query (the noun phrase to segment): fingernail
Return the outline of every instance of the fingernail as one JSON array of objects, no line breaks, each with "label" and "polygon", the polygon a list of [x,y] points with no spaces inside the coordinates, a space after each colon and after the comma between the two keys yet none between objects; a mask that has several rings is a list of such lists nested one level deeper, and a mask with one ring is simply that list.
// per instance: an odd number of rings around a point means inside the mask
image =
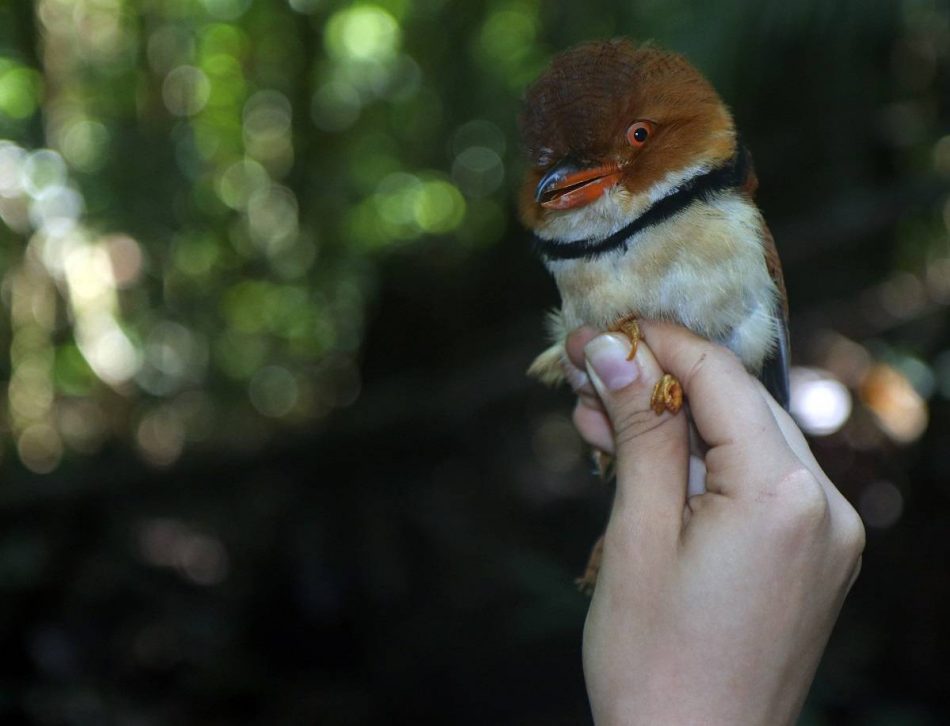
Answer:
[{"label": "fingernail", "polygon": [[588,374],[571,364],[564,366],[566,378],[573,391],[578,392],[582,389],[590,384],[590,380]]},{"label": "fingernail", "polygon": [[640,373],[640,367],[636,360],[626,360],[632,347],[626,338],[610,334],[605,334],[593,339],[585,348],[585,355],[592,378],[598,388],[603,387],[610,391],[616,391],[629,385],[636,380]]}]

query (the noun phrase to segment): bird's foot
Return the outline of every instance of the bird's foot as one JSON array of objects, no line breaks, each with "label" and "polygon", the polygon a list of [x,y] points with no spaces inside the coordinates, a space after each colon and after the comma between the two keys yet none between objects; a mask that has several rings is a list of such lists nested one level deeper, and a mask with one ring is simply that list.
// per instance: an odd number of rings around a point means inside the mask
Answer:
[{"label": "bird's foot", "polygon": [[660,415],[664,410],[669,412],[674,415],[681,409],[683,401],[683,393],[682,386],[676,378],[669,374],[664,374],[654,387],[651,398],[651,405],[655,414]]},{"label": "bird's foot", "polygon": [[[654,388],[651,399],[651,406],[656,414],[660,415],[665,411],[675,414],[682,408],[683,394],[682,387],[675,377],[669,374],[665,374]],[[631,343],[631,349],[627,360],[631,360],[635,357],[641,336],[636,314],[629,314],[615,321],[609,328],[609,332],[618,332],[627,336]]]},{"label": "bird's foot", "polygon": [[636,354],[639,342],[641,338],[641,334],[636,314],[629,314],[615,321],[608,329],[611,332],[616,332],[624,334],[630,341],[631,345],[631,349],[626,360],[633,360]]},{"label": "bird's foot", "polygon": [[613,464],[614,466],[614,458],[611,454],[595,448],[592,452],[592,459],[597,473],[602,481],[606,481],[612,478],[614,473]]},{"label": "bird's foot", "polygon": [[593,546],[584,574],[575,580],[576,585],[581,592],[589,596],[593,594],[601,565],[604,542],[604,538],[602,535]]}]

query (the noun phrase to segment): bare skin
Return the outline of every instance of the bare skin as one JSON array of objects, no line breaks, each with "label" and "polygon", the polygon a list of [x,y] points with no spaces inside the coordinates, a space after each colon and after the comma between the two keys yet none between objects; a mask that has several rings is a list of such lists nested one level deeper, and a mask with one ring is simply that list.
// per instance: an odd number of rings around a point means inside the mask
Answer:
[{"label": "bare skin", "polygon": [[[573,420],[588,444],[616,456],[617,494],[605,536],[603,560],[584,630],[584,670],[594,718],[599,725],[632,724],[775,725],[795,722],[844,599],[859,571],[865,531],[857,514],[820,469],[796,425],[730,352],[676,326],[640,321],[643,337],[632,362],[627,336],[578,330],[568,340],[568,354],[575,369],[567,373],[580,397]],[[707,492],[687,497],[689,451],[686,414],[653,413],[650,399],[665,370],[681,381],[697,429],[709,447],[705,459]]]}]

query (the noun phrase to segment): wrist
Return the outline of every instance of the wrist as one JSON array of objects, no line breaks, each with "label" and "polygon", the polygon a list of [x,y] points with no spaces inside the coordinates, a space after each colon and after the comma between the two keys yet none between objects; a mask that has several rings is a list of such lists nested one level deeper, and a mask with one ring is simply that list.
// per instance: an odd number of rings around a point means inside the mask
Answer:
[{"label": "wrist", "polygon": [[[587,674],[588,690],[594,722],[599,726],[693,726],[779,726],[796,723],[814,675],[815,667],[781,669],[767,657],[768,666],[750,661],[737,667],[700,654],[698,661],[684,663],[683,658],[647,655],[640,662],[649,664],[649,671],[626,667],[619,659],[598,657],[599,664],[614,662],[615,673]],[[671,644],[670,650],[685,648]]]}]

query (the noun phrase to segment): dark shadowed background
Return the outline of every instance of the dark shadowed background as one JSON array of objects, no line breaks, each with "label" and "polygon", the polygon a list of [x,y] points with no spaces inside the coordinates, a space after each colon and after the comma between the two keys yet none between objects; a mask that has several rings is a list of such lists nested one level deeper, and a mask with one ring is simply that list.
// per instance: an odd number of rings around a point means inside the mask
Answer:
[{"label": "dark shadowed background", "polygon": [[801,723],[921,726],[948,722],[950,475],[950,17],[947,2],[699,1],[381,0],[1,0],[0,7],[0,325],[4,354],[0,363],[0,722],[7,724],[589,724],[580,663],[580,635],[587,602],[572,585],[605,518],[609,500],[570,424],[571,395],[529,382],[523,371],[543,345],[542,316],[558,299],[512,209],[521,169],[516,122],[520,93],[552,54],[581,40],[627,35],[683,52],[709,76],[734,110],[761,179],[759,199],[785,261],[792,313],[794,410],[827,471],[863,515],[869,532],[863,573],[844,608]]}]

